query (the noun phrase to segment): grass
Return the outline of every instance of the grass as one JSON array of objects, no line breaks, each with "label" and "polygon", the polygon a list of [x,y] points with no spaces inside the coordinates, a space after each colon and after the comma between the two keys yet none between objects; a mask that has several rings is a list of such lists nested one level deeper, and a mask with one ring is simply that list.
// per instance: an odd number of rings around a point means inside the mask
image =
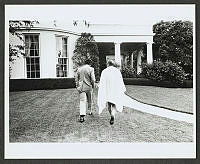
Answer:
[{"label": "grass", "polygon": [[[10,115],[10,123],[9,136],[10,142],[65,142],[69,143],[80,142],[92,142],[96,143],[107,142],[193,142],[193,125],[185,122],[181,122],[145,113],[129,108],[125,108],[123,112],[116,115],[115,123],[112,127],[109,123],[109,116],[108,111],[104,110],[100,117],[95,110],[94,116],[86,116],[86,120],[83,124],[78,122],[79,114],[79,106],[78,92],[74,89],[60,89],[56,90],[38,90],[32,91],[10,92],[10,107],[9,111]],[[93,107],[96,111],[97,107],[96,102]],[[94,103],[96,100],[96,96],[97,92],[95,92]]]},{"label": "grass", "polygon": [[149,86],[140,86],[128,85],[126,86],[127,90],[127,94],[136,99],[145,103],[151,104],[176,110],[178,111],[182,111],[188,113],[193,113],[193,89],[191,88],[168,88]]}]

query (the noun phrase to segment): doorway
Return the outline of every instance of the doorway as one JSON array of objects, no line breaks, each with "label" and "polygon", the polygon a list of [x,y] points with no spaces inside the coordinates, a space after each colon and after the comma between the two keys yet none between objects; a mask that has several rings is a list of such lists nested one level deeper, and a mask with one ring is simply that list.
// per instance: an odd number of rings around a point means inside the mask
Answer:
[{"label": "doorway", "polygon": [[99,52],[99,61],[100,67],[99,71],[100,69],[100,75],[102,71],[107,67],[106,64],[108,59],[110,59],[114,58],[115,52],[114,47],[114,43],[108,42],[104,43],[102,42],[98,42],[97,44]]}]

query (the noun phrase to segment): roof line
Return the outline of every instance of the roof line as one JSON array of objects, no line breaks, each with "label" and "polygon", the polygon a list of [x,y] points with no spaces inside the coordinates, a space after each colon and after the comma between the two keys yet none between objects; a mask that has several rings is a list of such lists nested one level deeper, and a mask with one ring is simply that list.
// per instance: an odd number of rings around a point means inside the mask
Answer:
[{"label": "roof line", "polygon": [[[40,30],[49,31],[53,31],[62,32],[75,35],[80,36],[81,36],[81,33],[71,31],[60,29],[53,28],[41,27],[32,27],[30,28],[22,27],[18,30]],[[109,33],[111,34],[99,33],[95,33],[97,34],[90,32],[93,36],[153,36],[154,34],[155,33],[149,34],[113,34]]]}]

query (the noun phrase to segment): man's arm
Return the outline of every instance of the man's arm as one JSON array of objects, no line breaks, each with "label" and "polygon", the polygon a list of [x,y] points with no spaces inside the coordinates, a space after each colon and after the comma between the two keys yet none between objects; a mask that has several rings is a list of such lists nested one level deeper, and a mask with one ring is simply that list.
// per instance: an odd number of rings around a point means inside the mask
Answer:
[{"label": "man's arm", "polygon": [[92,68],[91,75],[91,79],[92,87],[94,88],[95,83],[95,79],[94,68]]}]

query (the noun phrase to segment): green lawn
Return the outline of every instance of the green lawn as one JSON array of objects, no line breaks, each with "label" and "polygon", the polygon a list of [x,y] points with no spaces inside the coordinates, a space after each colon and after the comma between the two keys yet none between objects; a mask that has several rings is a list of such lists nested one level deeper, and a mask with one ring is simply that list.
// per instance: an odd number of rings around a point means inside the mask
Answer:
[{"label": "green lawn", "polygon": [[[99,116],[96,111],[92,117],[87,115],[85,123],[78,123],[79,114],[78,99],[78,92],[74,89],[60,89],[56,90],[38,90],[32,91],[10,92],[10,107],[9,111],[10,115],[10,135],[9,133],[10,142],[98,142],[96,143],[105,142],[193,142],[193,125],[189,123],[177,121],[145,113],[129,108],[125,108],[123,112],[117,114],[115,123],[112,127],[109,123],[109,116],[108,111],[104,110],[102,114]],[[97,109],[97,105],[95,103],[92,108]],[[131,86],[127,86],[128,90],[131,89]],[[94,101],[96,103],[96,91]]]},{"label": "green lawn", "polygon": [[128,85],[126,86],[128,95],[129,95],[134,98],[145,103],[157,105],[163,107],[165,107],[179,111],[181,111],[189,113],[193,113],[193,89],[191,88],[168,88],[149,86],[140,86]]}]

